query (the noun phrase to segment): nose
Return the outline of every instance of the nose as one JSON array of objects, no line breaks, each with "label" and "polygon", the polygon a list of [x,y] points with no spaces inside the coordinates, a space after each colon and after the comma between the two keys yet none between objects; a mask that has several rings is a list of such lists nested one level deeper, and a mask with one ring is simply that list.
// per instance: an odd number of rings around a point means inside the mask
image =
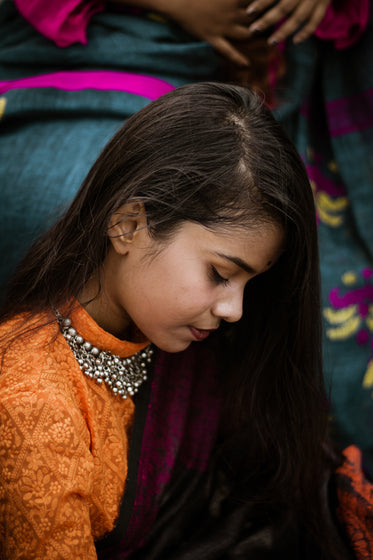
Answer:
[{"label": "nose", "polygon": [[242,316],[243,310],[243,290],[237,288],[229,290],[225,287],[224,294],[214,303],[212,311],[215,316],[228,322],[235,322],[239,320]]}]

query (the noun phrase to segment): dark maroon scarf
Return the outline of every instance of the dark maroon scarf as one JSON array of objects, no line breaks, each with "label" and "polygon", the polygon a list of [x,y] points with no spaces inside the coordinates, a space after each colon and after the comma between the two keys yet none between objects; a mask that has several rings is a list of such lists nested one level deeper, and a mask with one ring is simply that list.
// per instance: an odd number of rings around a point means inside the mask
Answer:
[{"label": "dark maroon scarf", "polygon": [[175,480],[188,473],[188,480],[205,471],[216,441],[220,414],[221,393],[217,370],[216,357],[210,341],[204,343],[194,343],[184,352],[173,354],[157,352],[152,378],[140,392],[136,404],[135,418],[130,450],[128,474],[121,510],[117,525],[113,532],[96,545],[99,559],[127,559],[144,543],[154,523],[165,493]]},{"label": "dark maroon scarf", "polygon": [[[263,507],[253,502],[235,477],[226,478],[217,462],[212,461],[218,437],[218,429],[222,416],[222,385],[218,365],[218,349],[213,338],[209,341],[193,344],[184,352],[173,354],[157,352],[153,374],[136,399],[136,410],[130,450],[127,481],[117,525],[109,535],[96,544],[98,560],[277,560],[280,556],[291,560],[331,560],[331,556],[323,553],[310,534],[300,524],[295,513],[275,506]],[[323,516],[327,533],[332,536],[340,551],[337,558],[348,560],[354,558],[334,518],[336,506],[333,478],[326,473],[322,497],[325,508]]]}]

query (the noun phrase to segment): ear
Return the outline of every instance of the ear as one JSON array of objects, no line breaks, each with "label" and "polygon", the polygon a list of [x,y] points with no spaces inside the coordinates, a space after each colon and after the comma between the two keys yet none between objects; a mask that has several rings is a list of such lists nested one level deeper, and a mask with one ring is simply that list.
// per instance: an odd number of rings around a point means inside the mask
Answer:
[{"label": "ear", "polygon": [[115,251],[120,254],[127,254],[130,246],[139,235],[147,234],[147,218],[144,204],[139,202],[128,202],[121,206],[112,216],[109,223],[108,236]]}]

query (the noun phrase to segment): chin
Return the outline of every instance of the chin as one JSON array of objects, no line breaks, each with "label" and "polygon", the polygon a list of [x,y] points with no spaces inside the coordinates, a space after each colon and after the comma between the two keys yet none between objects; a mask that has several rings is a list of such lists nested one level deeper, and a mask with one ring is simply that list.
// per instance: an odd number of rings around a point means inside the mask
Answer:
[{"label": "chin", "polygon": [[156,341],[154,341],[154,343],[159,349],[169,353],[176,353],[181,352],[185,350],[190,346],[191,342],[192,341],[181,341],[177,342],[175,341],[167,343],[168,342],[160,342],[158,345]]}]

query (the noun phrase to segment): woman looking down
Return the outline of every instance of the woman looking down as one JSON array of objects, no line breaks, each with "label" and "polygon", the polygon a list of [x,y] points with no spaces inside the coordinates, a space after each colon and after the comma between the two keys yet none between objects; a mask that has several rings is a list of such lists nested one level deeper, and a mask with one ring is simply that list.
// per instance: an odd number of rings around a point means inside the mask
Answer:
[{"label": "woman looking down", "polygon": [[349,558],[342,535],[355,525],[337,481],[350,473],[327,448],[327,407],[321,368],[318,250],[313,196],[303,164],[290,141],[257,96],[244,88],[203,82],[178,88],[153,102],[129,119],[103,150],[66,213],[32,247],[18,269],[2,309],[1,338],[2,367],[0,376],[1,556],[7,558],[163,558],[256,558],[260,556]]}]

